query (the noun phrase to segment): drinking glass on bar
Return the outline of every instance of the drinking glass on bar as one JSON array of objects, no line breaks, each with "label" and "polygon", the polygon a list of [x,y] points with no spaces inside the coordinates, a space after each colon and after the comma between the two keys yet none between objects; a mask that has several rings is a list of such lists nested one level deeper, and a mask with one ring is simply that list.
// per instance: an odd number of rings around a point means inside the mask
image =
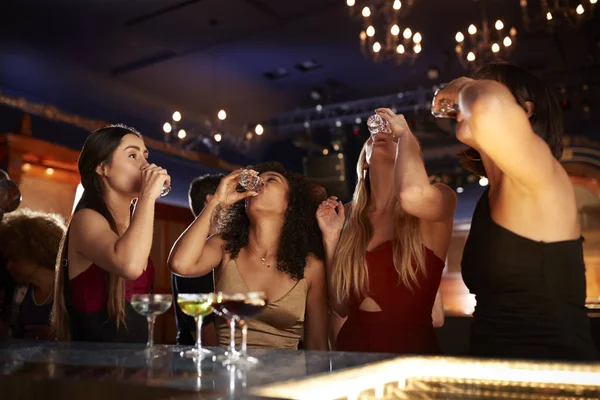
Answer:
[{"label": "drinking glass on bar", "polygon": [[207,349],[202,348],[202,332],[203,318],[210,314],[213,310],[212,306],[215,296],[213,293],[203,293],[199,294],[179,294],[177,298],[177,302],[182,311],[186,314],[194,318],[197,326],[196,339],[196,344],[194,348],[183,353],[186,357],[200,359],[207,355],[211,355],[214,353]]},{"label": "drinking glass on bar", "polygon": [[447,85],[441,84],[434,94],[431,110],[433,116],[437,118],[450,118],[454,119],[458,116],[459,108],[458,104],[442,96],[438,96],[440,92]]},{"label": "drinking glass on bar", "polygon": [[[233,364],[238,365],[258,363],[258,359],[248,356],[247,351],[247,325],[246,320],[253,317],[262,311],[267,304],[267,298],[265,292],[251,292],[247,293],[237,293],[229,295],[223,295],[222,300],[213,306],[216,312],[228,319],[231,330],[231,335],[229,355],[220,360],[225,364]],[[242,329],[242,336],[241,353],[235,350],[235,322],[239,323]]]},{"label": "drinking glass on bar", "polygon": [[248,328],[247,323],[247,319],[251,318],[263,311],[267,304],[267,298],[265,292],[250,292],[245,294],[245,299],[241,302],[231,304],[229,307],[234,309],[238,320],[242,330],[242,338],[241,353],[238,362],[253,364],[258,362],[258,359],[248,356],[247,351],[247,332]]},{"label": "drinking glass on bar", "polygon": [[172,303],[172,295],[162,294],[134,294],[131,298],[131,304],[135,311],[147,318],[148,326],[148,338],[146,346],[146,351],[151,350],[154,344],[154,339],[153,335],[155,322],[157,316],[162,314],[170,308]]},{"label": "drinking glass on bar", "polygon": [[227,351],[222,355],[215,357],[215,360],[227,364],[232,364],[239,358],[240,354],[235,348],[235,326],[236,322],[231,314],[229,314],[224,306],[226,301],[233,299],[232,295],[228,295],[218,292],[213,300],[213,310],[215,314],[225,319],[230,327],[230,343]]}]

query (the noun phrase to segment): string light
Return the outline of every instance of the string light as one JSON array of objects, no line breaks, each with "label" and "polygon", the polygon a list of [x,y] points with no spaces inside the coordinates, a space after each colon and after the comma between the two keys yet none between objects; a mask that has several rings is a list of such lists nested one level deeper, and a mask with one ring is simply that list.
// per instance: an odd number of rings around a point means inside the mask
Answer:
[{"label": "string light", "polygon": [[256,135],[260,136],[264,133],[264,129],[262,125],[261,124],[257,124],[255,128],[255,131]]}]

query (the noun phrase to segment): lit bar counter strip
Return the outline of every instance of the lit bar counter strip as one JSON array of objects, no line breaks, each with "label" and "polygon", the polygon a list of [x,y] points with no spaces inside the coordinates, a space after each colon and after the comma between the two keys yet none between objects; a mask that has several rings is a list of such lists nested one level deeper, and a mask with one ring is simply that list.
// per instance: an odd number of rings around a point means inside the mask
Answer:
[{"label": "lit bar counter strip", "polygon": [[[189,348],[182,346],[156,346],[149,352],[142,345],[122,344],[45,342],[20,342],[4,342],[0,344],[0,386],[3,399],[44,399],[83,398],[87,400],[104,399],[274,399],[338,399],[359,400],[382,399],[483,399],[600,398],[600,364],[583,364],[488,360],[442,357],[403,357],[387,354],[269,350],[249,350],[250,354],[260,360],[258,364],[244,367],[226,366],[209,358],[200,361],[180,356],[180,352]],[[223,349],[210,348],[218,355]]]}]

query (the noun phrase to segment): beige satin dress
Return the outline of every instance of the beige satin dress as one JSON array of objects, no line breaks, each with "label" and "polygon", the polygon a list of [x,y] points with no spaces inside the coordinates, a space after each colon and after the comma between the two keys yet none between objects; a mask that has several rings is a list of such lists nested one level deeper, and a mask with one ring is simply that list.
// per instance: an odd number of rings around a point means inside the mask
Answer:
[{"label": "beige satin dress", "polygon": [[[248,320],[248,348],[289,349],[297,349],[299,342],[303,338],[306,303],[308,291],[307,280],[303,279],[297,282],[292,289],[279,299],[268,303],[265,309],[254,318]],[[231,293],[242,293],[251,291],[243,279],[239,271],[235,260],[230,260],[223,269],[219,280],[215,284],[215,292],[221,291],[226,294]],[[217,341],[220,346],[228,346],[230,337],[228,321],[215,315],[215,323],[217,334]],[[241,344],[241,329],[236,329],[236,344]]]}]

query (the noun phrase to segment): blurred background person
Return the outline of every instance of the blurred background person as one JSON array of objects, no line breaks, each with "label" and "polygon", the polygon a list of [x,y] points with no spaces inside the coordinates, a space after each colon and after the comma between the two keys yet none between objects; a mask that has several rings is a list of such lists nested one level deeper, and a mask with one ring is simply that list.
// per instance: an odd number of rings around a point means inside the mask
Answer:
[{"label": "blurred background person", "polygon": [[50,313],[52,309],[56,258],[61,239],[66,230],[65,222],[60,215],[34,211],[26,208],[6,214],[0,223],[0,256],[10,277],[18,285],[12,296],[12,312],[10,316],[10,331],[9,336],[16,338],[43,339],[53,339],[50,329]]}]

